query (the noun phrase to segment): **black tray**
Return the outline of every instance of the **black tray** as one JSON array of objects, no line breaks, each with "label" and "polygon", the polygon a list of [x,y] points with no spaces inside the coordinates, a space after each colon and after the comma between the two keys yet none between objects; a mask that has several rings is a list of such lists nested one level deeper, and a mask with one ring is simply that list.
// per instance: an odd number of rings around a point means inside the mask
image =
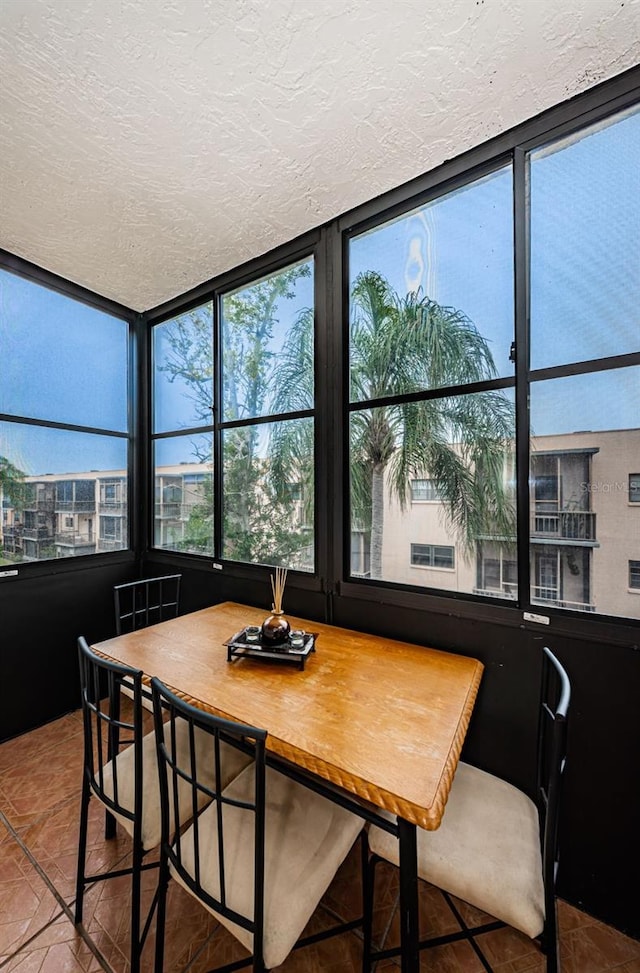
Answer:
[{"label": "black tray", "polygon": [[311,653],[315,651],[315,641],[318,637],[317,633],[304,633],[302,647],[293,647],[289,639],[277,646],[265,643],[260,634],[258,642],[246,642],[245,628],[224,643],[227,647],[227,661],[231,662],[242,657],[292,664],[303,671],[306,660]]}]

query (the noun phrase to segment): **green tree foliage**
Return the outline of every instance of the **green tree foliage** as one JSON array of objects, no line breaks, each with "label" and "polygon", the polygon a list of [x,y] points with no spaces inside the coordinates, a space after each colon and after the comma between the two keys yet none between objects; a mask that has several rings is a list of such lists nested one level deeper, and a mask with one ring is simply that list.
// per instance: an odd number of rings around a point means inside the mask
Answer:
[{"label": "green tree foliage", "polygon": [[[448,523],[461,539],[464,551],[471,553],[480,534],[511,538],[516,530],[513,502],[504,484],[505,454],[510,450],[514,432],[514,410],[510,401],[500,390],[424,400],[355,411],[350,420],[352,522],[371,531],[371,576],[381,578],[385,487],[403,507],[409,498],[411,478],[432,478],[444,503]],[[487,341],[462,311],[441,306],[417,291],[400,298],[380,274],[370,271],[360,274],[353,285],[350,352],[351,401],[406,394],[493,379],[497,373]]]},{"label": "green tree foliage", "polygon": [[[248,562],[303,567],[313,543],[313,422],[306,420],[286,420],[270,424],[268,442],[260,443],[260,434],[265,432],[265,426],[248,426],[224,432],[224,552],[227,557]],[[223,414],[225,420],[252,418],[261,415],[308,409],[313,407],[313,371],[308,375],[292,372],[290,365],[302,333],[310,347],[313,359],[313,311],[305,308],[287,330],[284,348],[276,355],[270,349],[282,303],[296,298],[296,281],[311,274],[309,264],[298,264],[225,298],[222,328],[223,378]],[[279,444],[283,435],[293,442],[305,436],[306,446],[303,458],[289,454],[283,464]],[[302,503],[307,516],[301,518],[301,502],[292,493],[291,484],[300,484],[305,499]]]},{"label": "green tree foliage", "polygon": [[[245,562],[303,566],[312,541],[312,520],[301,524],[299,515],[300,501],[294,500],[288,485],[299,476],[294,466],[287,472],[280,467],[276,476],[271,462],[273,443],[260,444],[260,433],[264,426],[254,425],[224,431],[223,464],[223,556]],[[270,350],[283,302],[295,299],[297,279],[310,276],[310,265],[303,262],[222,298],[221,338],[223,367],[222,382],[222,417],[224,421],[249,419],[286,409],[279,400],[281,357]],[[172,324],[167,336],[170,350],[162,367],[172,381],[179,377],[195,407],[194,415],[201,421],[211,421],[212,409],[213,339],[209,306],[180,316]],[[180,549],[210,554],[213,534],[213,501],[211,481],[206,481],[201,502],[192,508]],[[313,463],[312,431],[307,437],[310,446],[305,465],[311,469],[304,482],[312,487]],[[210,464],[213,458],[193,442],[193,456],[199,463]],[[313,383],[305,386],[305,408],[312,407]],[[311,354],[313,346],[313,313],[306,310],[306,319],[310,323]],[[275,434],[280,426],[293,425],[282,422],[269,427]],[[289,479],[278,479],[284,471]]]},{"label": "green tree foliage", "polygon": [[21,509],[24,503],[25,495],[25,473],[9,461],[7,457],[0,455],[0,501],[3,497],[11,501],[14,507]]}]

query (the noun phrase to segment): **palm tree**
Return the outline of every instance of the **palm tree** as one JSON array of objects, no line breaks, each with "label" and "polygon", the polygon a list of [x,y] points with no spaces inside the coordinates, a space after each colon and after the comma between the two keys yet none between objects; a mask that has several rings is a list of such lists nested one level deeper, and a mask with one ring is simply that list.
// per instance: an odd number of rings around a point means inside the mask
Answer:
[{"label": "palm tree", "polygon": [[[411,478],[430,477],[435,483],[449,523],[461,540],[465,553],[471,552],[480,533],[511,539],[515,528],[514,505],[504,486],[504,458],[514,434],[514,412],[512,402],[500,391],[491,391],[391,404],[352,411],[350,432],[352,521],[371,531],[371,577],[382,578],[385,483],[402,508],[407,504]],[[360,273],[353,286],[350,343],[350,396],[353,403],[485,381],[496,377],[495,365],[487,342],[463,312],[440,305],[417,291],[400,298],[379,273]]]}]

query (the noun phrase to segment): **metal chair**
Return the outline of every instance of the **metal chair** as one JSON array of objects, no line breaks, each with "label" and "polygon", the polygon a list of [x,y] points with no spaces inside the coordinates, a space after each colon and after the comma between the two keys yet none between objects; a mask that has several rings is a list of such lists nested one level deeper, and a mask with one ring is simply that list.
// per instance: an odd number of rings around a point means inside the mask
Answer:
[{"label": "metal chair", "polygon": [[[363,820],[345,808],[266,765],[266,731],[206,714],[178,698],[155,678],[151,680],[161,781],[163,834],[161,849],[155,971],[162,973],[167,889],[170,874],[226,927],[251,954],[247,959],[216,967],[216,973],[233,970],[251,964],[254,973],[260,973],[280,965],[293,949],[361,925],[361,918],[301,940],[300,935],[358,835],[364,836]],[[213,789],[205,783],[204,766],[193,757],[188,774],[178,773],[173,728],[167,732],[162,721],[167,710],[171,729],[179,719],[187,722],[193,732],[198,730],[211,736],[217,769],[220,748],[226,743],[253,757],[251,764],[225,789]],[[194,808],[202,792],[209,802],[185,831],[175,797],[178,780],[191,786]],[[175,822],[175,841],[170,838],[170,822]],[[366,861],[366,841],[363,841],[363,867]]]},{"label": "metal chair", "polygon": [[[131,874],[132,886],[131,929],[131,973],[138,973],[142,951],[157,901],[157,892],[141,930],[141,874],[144,869],[158,867],[158,863],[143,864],[145,853],[159,845],[161,836],[161,815],[155,731],[143,736],[142,699],[142,672],[101,658],[90,649],[83,636],[78,641],[84,733],[84,755],[75,905],[75,924],[82,923],[85,891],[95,882]],[[106,837],[114,837],[118,821],[132,838],[132,866],[93,875],[86,875],[86,856],[89,806],[92,795],[105,807],[108,816]],[[213,759],[205,760],[205,755],[211,744],[210,736],[199,734],[190,737],[187,725],[180,722],[172,727],[172,739],[180,768],[194,751],[202,761],[204,775],[209,787],[216,787],[216,780],[205,775],[213,770]],[[250,759],[235,749],[224,748],[216,764],[223,787],[242,770]],[[191,803],[192,795],[188,788],[180,787],[176,796],[181,821],[187,820],[197,807]],[[125,719],[121,715],[122,691],[124,682],[132,697],[132,717]],[[170,818],[166,826],[172,831],[174,825]],[[197,796],[203,802],[206,798],[205,791]]]},{"label": "metal chair", "polygon": [[181,573],[167,576],[142,579],[114,586],[116,634],[121,635],[177,616],[179,612]]},{"label": "metal chair", "polygon": [[[117,636],[144,628],[170,618],[174,618],[179,614],[181,574],[175,574],[166,576],[143,579],[114,586],[115,619]],[[149,690],[143,685],[142,694],[142,707],[150,711],[153,709]],[[127,696],[132,697],[132,689],[125,683],[121,690]]]},{"label": "metal chair", "polygon": [[[558,860],[558,814],[562,776],[565,767],[567,727],[571,690],[568,674],[546,646],[543,651],[535,801],[502,779],[461,762],[458,766],[441,826],[437,831],[418,830],[418,877],[440,888],[462,928],[459,932],[420,941],[421,950],[467,938],[487,972],[492,970],[474,937],[508,925],[539,941],[549,973],[559,970],[555,883]],[[368,834],[372,854],[368,874],[366,912],[370,918],[373,906],[373,869],[381,858],[398,865],[397,840],[387,832],[374,826]],[[452,895],[473,905],[497,920],[469,928],[451,899]],[[375,951],[367,935],[364,970],[370,970],[373,961],[399,954],[397,947]]]}]

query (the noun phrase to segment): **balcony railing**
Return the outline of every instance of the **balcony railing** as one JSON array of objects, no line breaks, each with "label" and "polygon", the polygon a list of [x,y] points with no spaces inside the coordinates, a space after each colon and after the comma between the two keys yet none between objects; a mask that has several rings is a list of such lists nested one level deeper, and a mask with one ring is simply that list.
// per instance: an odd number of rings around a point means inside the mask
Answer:
[{"label": "balcony railing", "polygon": [[162,503],[155,503],[154,512],[155,519],[187,520],[189,518],[197,504],[194,503],[184,504],[177,502],[166,502]]},{"label": "balcony railing", "polygon": [[62,513],[95,513],[96,508],[96,504],[95,500],[78,500],[66,501],[56,500],[55,507],[56,511]]},{"label": "balcony railing", "polygon": [[23,528],[23,534],[24,538],[34,540],[41,540],[52,539],[49,529],[45,526],[41,526],[34,528]]},{"label": "balcony railing", "polygon": [[99,511],[101,514],[114,515],[122,515],[126,513],[127,505],[125,501],[100,501],[99,506]]},{"label": "balcony railing", "polygon": [[515,600],[517,597],[517,585],[512,583],[506,583],[500,588],[484,588],[474,587],[473,593],[484,597],[510,599],[508,600]]},{"label": "balcony railing", "polygon": [[80,535],[69,533],[55,534],[55,543],[59,545],[74,547],[87,546],[95,546],[95,536]]},{"label": "balcony railing", "polygon": [[100,539],[98,541],[98,549],[101,551],[118,551],[126,548],[126,544],[123,540],[109,539]]},{"label": "balcony railing", "polygon": [[560,598],[558,590],[554,588],[543,586],[532,586],[531,593],[531,603],[542,606],[564,608],[589,612],[595,612],[595,605],[588,603],[572,601]]},{"label": "balcony railing", "polygon": [[552,537],[561,540],[581,540],[596,541],[596,513],[588,511],[559,511],[555,513],[534,513],[532,517],[531,532],[532,537]]}]

